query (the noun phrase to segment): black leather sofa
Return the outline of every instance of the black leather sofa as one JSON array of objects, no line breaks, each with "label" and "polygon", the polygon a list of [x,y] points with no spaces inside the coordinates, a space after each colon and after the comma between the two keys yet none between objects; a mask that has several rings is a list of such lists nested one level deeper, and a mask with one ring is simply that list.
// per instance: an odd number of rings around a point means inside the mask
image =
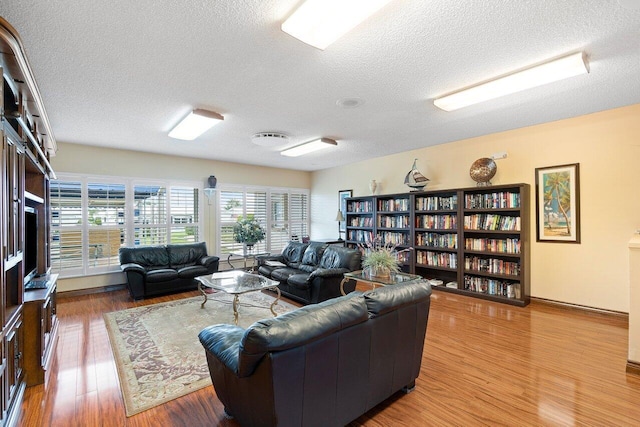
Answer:
[{"label": "black leather sofa", "polygon": [[119,257],[121,269],[126,275],[128,289],[132,298],[136,300],[151,296],[196,289],[198,284],[193,278],[203,275],[210,274],[218,270],[219,256],[208,256],[205,242],[189,244],[174,244],[154,246],[123,247],[119,249]]},{"label": "black leather sofa", "polygon": [[279,316],[258,321],[245,330],[237,326],[220,324],[207,327],[200,332],[199,339],[204,348],[215,393],[224,406],[226,413],[234,418],[243,426],[344,426],[400,390],[412,391],[420,371],[430,304],[431,287],[425,280],[378,288],[364,293],[356,292],[318,304],[309,305]]},{"label": "black leather sofa", "polygon": [[[358,250],[317,242],[302,243],[291,241],[279,256],[258,257],[258,272],[263,275],[279,282],[279,288],[282,294],[290,298],[305,304],[318,303],[341,295],[340,286],[344,273],[361,269],[361,254]],[[355,288],[355,282],[350,281],[345,284],[345,292],[352,292]],[[279,266],[270,265],[275,261],[285,265]]]}]

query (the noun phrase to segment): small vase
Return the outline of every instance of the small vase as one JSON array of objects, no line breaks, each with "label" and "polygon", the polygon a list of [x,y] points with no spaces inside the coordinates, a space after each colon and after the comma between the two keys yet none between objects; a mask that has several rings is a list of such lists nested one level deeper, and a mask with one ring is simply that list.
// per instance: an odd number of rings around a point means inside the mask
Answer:
[{"label": "small vase", "polygon": [[249,253],[253,250],[254,244],[255,243],[245,243],[244,246],[244,253],[245,255]]},{"label": "small vase", "polygon": [[369,187],[372,194],[375,194],[377,188],[377,184],[376,180],[371,180],[369,184]]}]

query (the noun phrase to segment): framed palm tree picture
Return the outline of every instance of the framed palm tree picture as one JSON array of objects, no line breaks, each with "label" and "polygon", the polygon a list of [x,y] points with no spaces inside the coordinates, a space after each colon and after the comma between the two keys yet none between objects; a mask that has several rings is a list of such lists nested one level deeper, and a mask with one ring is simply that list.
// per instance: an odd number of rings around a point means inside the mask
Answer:
[{"label": "framed palm tree picture", "polygon": [[546,242],[580,243],[579,163],[547,167],[535,168],[536,208],[537,241]]}]

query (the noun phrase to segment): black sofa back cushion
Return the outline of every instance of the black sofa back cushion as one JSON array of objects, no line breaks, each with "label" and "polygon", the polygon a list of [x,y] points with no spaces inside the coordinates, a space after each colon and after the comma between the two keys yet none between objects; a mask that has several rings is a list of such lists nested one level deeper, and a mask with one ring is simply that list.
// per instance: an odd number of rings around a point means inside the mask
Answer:
[{"label": "black sofa back cushion", "polygon": [[167,268],[169,265],[169,256],[165,245],[160,246],[141,246],[128,248],[124,247],[119,249],[120,264],[127,264],[131,263],[138,264],[147,270],[151,270],[161,268]]},{"label": "black sofa back cushion", "polygon": [[301,261],[304,253],[308,246],[308,243],[304,243],[292,241],[287,244],[287,246],[283,249],[282,254],[284,261],[288,266],[292,267],[296,267]]},{"label": "black sofa back cushion", "polygon": [[306,272],[312,272],[317,268],[320,261],[327,246],[327,244],[318,242],[310,242],[304,253],[302,258],[301,265],[297,268]]},{"label": "black sofa back cushion", "polygon": [[207,257],[207,252],[206,243],[201,242],[185,245],[167,245],[167,248],[169,256],[169,267],[176,269],[180,269],[189,266],[195,265],[202,258]]},{"label": "black sofa back cushion", "polygon": [[391,285],[378,288],[364,293],[365,300],[370,317],[373,318],[398,309],[404,306],[418,303],[424,301],[429,302],[432,291],[429,282],[425,280],[421,280],[415,282],[405,283],[398,285]]},{"label": "black sofa back cushion", "polygon": [[359,250],[332,245],[331,244],[324,252],[319,265],[320,268],[328,269],[341,268],[345,268],[351,271],[359,270],[361,265],[361,254]]},{"label": "black sofa back cushion", "polygon": [[331,299],[318,304],[306,306],[273,318],[264,319],[256,322],[245,331],[240,346],[240,353],[238,365],[238,376],[243,377],[251,375],[259,361],[270,351],[281,351],[300,346],[319,340],[338,331],[363,322],[367,321],[369,317],[362,294],[353,293],[346,296]]}]

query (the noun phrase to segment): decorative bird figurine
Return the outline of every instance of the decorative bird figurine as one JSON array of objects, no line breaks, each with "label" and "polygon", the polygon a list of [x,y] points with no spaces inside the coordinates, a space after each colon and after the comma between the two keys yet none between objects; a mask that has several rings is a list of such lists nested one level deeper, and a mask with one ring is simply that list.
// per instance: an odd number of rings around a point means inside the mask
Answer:
[{"label": "decorative bird figurine", "polygon": [[430,180],[421,173],[417,170],[416,162],[417,164],[417,157],[413,163],[412,169],[406,175],[404,180],[404,184],[408,185],[411,189],[411,191],[419,191],[423,190]]}]

